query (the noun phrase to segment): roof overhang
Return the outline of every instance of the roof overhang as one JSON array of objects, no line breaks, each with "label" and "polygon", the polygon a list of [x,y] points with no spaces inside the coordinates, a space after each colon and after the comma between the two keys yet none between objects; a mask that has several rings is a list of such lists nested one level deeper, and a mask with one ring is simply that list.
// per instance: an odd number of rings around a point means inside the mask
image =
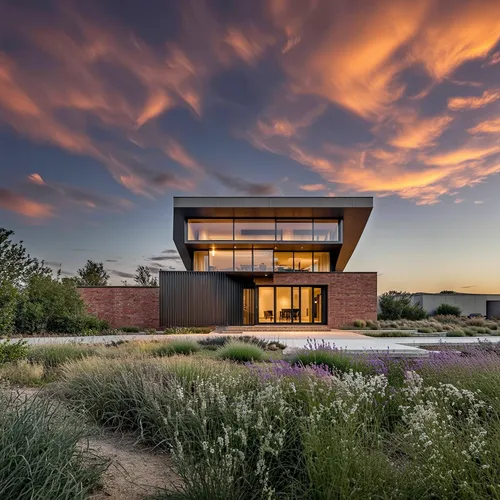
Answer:
[{"label": "roof overhang", "polygon": [[174,242],[184,263],[187,268],[191,261],[191,256],[185,241],[185,221],[190,218],[231,218],[235,217],[276,218],[336,218],[343,219],[343,241],[335,271],[343,271],[353,252],[359,240],[373,208],[373,197],[174,197]]}]

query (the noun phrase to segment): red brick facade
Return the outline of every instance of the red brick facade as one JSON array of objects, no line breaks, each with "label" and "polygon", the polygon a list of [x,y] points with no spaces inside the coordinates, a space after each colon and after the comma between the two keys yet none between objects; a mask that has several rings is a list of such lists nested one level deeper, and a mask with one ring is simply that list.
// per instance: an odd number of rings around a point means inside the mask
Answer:
[{"label": "red brick facade", "polygon": [[159,328],[159,288],[151,287],[83,287],[78,289],[81,296],[87,307],[88,312],[96,316],[101,319],[108,321],[112,328],[117,328],[127,326],[134,326],[142,328]]},{"label": "red brick facade", "polygon": [[328,302],[327,306],[328,320],[328,327],[337,328],[356,319],[377,320],[377,273],[348,273],[339,272],[335,273],[275,273],[273,279],[274,285],[328,285]]}]

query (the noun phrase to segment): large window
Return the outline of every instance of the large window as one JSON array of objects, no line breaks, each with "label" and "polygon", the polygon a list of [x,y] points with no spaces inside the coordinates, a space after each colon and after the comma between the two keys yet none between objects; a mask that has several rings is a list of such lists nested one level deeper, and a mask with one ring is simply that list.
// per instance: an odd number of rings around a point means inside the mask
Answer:
[{"label": "large window", "polygon": [[294,252],[294,270],[301,272],[313,272],[313,252]]},{"label": "large window", "polygon": [[235,250],[234,253],[235,257],[234,270],[237,271],[252,271],[252,250]]},{"label": "large window", "polygon": [[193,241],[220,241],[233,240],[233,223],[232,219],[190,219],[188,222],[188,240]]},{"label": "large window", "polygon": [[275,240],[275,219],[236,219],[234,230],[235,240]]},{"label": "large window", "polygon": [[233,250],[215,250],[209,252],[209,271],[233,271]]},{"label": "large window", "polygon": [[314,252],[314,259],[313,272],[330,272],[330,254],[327,252]]},{"label": "large window", "polygon": [[254,250],[254,260],[253,258],[254,266],[254,271],[265,272],[273,272],[273,250]]},{"label": "large window", "polygon": [[[303,251],[297,252],[287,252],[259,249],[246,249],[224,250],[212,249],[208,251],[195,251],[193,259],[193,271],[220,271],[259,272],[330,272],[330,254],[326,252],[307,252]],[[234,268],[233,265],[233,255],[234,257]]]},{"label": "large window", "polygon": [[193,266],[194,271],[208,271],[209,269],[208,256],[208,251],[195,251],[194,253]]},{"label": "large window", "polygon": [[293,271],[293,252],[274,252],[274,271],[280,272]]},{"label": "large window", "polygon": [[282,241],[309,241],[313,240],[313,235],[312,220],[277,220],[277,240]]},{"label": "large window", "polygon": [[324,291],[323,287],[301,286],[289,287],[289,286],[261,286],[257,288],[258,312],[258,323],[322,323],[326,320],[323,308],[323,299]]},{"label": "large window", "polygon": [[211,219],[189,219],[187,223],[187,241],[194,241],[322,241],[331,242],[340,240],[340,225],[338,220],[329,219]]},{"label": "large window", "polygon": [[314,241],[339,241],[339,224],[337,220],[314,220]]}]

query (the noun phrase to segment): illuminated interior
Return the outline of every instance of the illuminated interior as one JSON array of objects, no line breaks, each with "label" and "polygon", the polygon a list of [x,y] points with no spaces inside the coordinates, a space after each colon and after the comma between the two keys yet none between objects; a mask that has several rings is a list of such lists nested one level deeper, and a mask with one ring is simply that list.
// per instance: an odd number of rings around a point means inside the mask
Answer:
[{"label": "illuminated interior", "polygon": [[261,323],[323,323],[323,297],[322,288],[318,287],[302,286],[291,287],[281,286],[260,286],[258,289],[258,321]]}]

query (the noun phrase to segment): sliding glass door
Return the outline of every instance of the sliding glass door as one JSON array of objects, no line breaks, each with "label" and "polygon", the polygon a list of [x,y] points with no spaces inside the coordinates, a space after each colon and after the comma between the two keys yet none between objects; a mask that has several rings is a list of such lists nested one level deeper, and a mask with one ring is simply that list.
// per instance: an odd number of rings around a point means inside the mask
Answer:
[{"label": "sliding glass door", "polygon": [[324,287],[300,286],[291,287],[287,286],[258,286],[257,291],[256,323],[270,324],[309,324],[316,323],[320,324],[325,322],[324,299]]}]

